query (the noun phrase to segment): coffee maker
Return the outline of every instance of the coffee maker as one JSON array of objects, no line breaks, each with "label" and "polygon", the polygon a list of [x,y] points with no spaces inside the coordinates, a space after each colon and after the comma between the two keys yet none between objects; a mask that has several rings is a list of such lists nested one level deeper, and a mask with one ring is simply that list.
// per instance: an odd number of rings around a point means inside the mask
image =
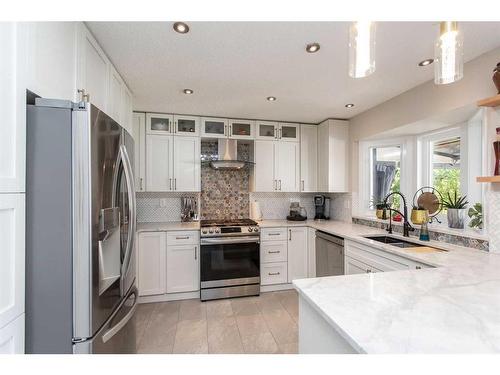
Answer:
[{"label": "coffee maker", "polygon": [[330,198],[323,195],[315,195],[314,197],[315,211],[315,215],[314,220],[329,220],[330,206]]}]

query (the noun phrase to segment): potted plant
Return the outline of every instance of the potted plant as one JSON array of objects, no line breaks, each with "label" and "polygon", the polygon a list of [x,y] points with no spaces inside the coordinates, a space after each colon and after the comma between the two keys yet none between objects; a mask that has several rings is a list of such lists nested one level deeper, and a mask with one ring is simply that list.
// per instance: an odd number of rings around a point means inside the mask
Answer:
[{"label": "potted plant", "polygon": [[383,211],[387,206],[387,205],[380,201],[374,198],[372,198],[370,202],[370,205],[371,207],[376,209],[376,217],[379,219],[383,219]]},{"label": "potted plant", "polygon": [[448,225],[451,228],[460,229],[464,229],[465,215],[466,208],[469,202],[466,200],[466,196],[459,196],[456,190],[452,196],[449,192],[443,200],[443,207],[447,209],[447,213]]},{"label": "potted plant", "polygon": [[480,203],[475,203],[473,207],[469,208],[468,213],[469,218],[471,218],[471,220],[468,226],[474,229],[481,230],[483,229],[483,221],[482,204]]}]

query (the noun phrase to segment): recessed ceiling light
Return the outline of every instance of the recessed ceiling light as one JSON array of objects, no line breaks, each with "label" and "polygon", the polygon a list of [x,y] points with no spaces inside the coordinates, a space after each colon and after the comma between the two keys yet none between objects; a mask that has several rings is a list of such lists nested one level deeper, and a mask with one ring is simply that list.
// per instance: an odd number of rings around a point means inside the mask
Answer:
[{"label": "recessed ceiling light", "polygon": [[271,101],[276,101],[276,97],[272,96],[270,96],[266,98],[268,99],[266,100]]},{"label": "recessed ceiling light", "polygon": [[192,94],[195,92],[191,89],[184,89],[183,92],[185,94]]},{"label": "recessed ceiling light", "polygon": [[189,31],[189,27],[186,23],[182,22],[175,22],[173,25],[173,29],[177,32],[183,34],[188,33]]},{"label": "recessed ceiling light", "polygon": [[418,63],[418,65],[422,67],[425,66],[432,64],[434,61],[434,59],[430,58],[425,60],[424,60]]},{"label": "recessed ceiling light", "polygon": [[345,105],[346,108],[350,108],[354,107],[354,104],[350,103]]},{"label": "recessed ceiling light", "polygon": [[307,44],[306,49],[307,52],[310,53],[314,53],[320,50],[320,44],[315,42],[316,43],[313,43]]}]

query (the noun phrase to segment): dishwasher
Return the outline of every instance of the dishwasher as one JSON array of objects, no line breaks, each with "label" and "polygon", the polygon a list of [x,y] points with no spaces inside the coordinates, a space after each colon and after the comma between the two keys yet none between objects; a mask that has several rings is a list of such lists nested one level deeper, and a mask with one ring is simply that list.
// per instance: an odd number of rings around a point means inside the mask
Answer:
[{"label": "dishwasher", "polygon": [[316,231],[316,277],[344,275],[344,239],[340,237],[332,235],[320,231]]}]

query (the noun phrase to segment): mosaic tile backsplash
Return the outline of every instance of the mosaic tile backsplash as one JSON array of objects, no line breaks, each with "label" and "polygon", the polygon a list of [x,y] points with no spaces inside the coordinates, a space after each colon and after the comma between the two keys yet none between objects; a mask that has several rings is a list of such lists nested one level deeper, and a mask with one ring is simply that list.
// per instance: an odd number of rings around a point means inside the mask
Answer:
[{"label": "mosaic tile backsplash", "polygon": [[[431,240],[439,241],[448,243],[460,246],[468,247],[476,249],[485,251],[489,251],[489,242],[485,240],[478,239],[466,237],[458,235],[437,232],[429,229],[429,235]],[[373,221],[368,219],[352,218],[352,223],[359,224],[376,228],[385,229],[388,227],[388,223],[382,223],[377,221]],[[393,225],[393,231],[402,235],[403,229],[401,225]],[[418,237],[420,234],[420,228],[416,228],[410,235]]]},{"label": "mosaic tile backsplash", "polygon": [[[249,178],[250,170],[246,167],[240,170],[216,170],[207,165],[202,165],[201,170],[201,194],[200,201],[201,219],[215,219],[219,220],[240,218],[249,218]],[[218,151],[218,145],[216,141],[202,141],[201,148],[202,155],[215,155]],[[238,143],[237,152],[239,160],[249,160],[250,148],[250,144]]]},{"label": "mosaic tile backsplash", "polygon": [[198,204],[200,193],[194,193],[162,192],[144,192],[136,194],[137,200],[137,222],[160,222],[181,221],[181,197],[185,196],[198,198]]}]

